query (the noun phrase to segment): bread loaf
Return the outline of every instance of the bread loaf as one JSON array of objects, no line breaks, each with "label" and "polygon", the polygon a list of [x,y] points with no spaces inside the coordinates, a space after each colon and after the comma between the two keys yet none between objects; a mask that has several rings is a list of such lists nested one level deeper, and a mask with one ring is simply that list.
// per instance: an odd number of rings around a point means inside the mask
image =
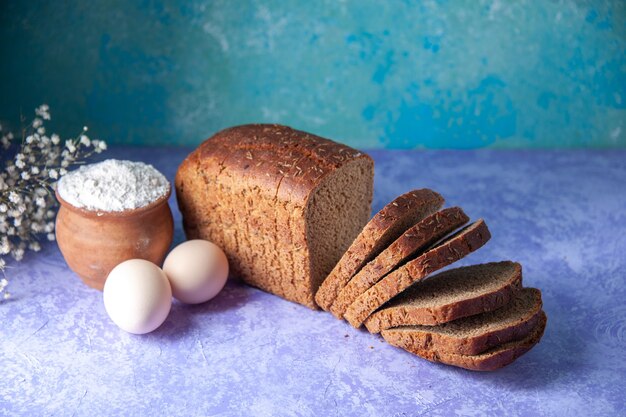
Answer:
[{"label": "bread loaf", "polygon": [[232,273],[251,285],[311,308],[316,308],[314,296],[322,280],[327,276],[369,219],[373,185],[373,162],[370,157],[356,150],[329,140],[284,126],[255,124],[235,127],[223,130],[204,142],[183,161],[178,170],[175,182],[178,204],[183,217],[184,229],[188,239],[200,238],[209,240],[220,246],[228,257]]},{"label": "bread loaf", "polygon": [[437,193],[429,189],[414,190],[398,197],[369,220],[373,186],[373,162],[370,157],[344,145],[284,126],[256,124],[230,128],[217,133],[192,152],[179,167],[175,182],[177,199],[187,239],[208,239],[220,246],[228,256],[231,274],[258,288],[314,309],[320,307],[358,327],[365,323],[370,332],[380,332],[388,342],[429,360],[476,370],[491,370],[507,365],[534,346],[542,336],[546,322],[538,289],[521,290],[521,267],[511,262],[464,267],[427,278],[432,273],[451,264],[485,244],[491,235],[482,219],[451,236],[446,236],[469,220],[459,207],[438,211],[445,200]]}]

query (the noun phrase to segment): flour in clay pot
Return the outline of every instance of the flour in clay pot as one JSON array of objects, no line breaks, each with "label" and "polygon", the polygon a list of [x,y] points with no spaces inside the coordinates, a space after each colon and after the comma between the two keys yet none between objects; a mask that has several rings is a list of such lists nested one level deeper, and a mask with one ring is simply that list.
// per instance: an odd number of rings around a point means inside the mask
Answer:
[{"label": "flour in clay pot", "polygon": [[165,176],[149,164],[124,160],[109,159],[102,162],[83,166],[63,176],[57,183],[57,190],[60,197],[74,207],[95,211],[116,212],[136,209],[146,206],[164,196],[170,191],[170,185]]}]

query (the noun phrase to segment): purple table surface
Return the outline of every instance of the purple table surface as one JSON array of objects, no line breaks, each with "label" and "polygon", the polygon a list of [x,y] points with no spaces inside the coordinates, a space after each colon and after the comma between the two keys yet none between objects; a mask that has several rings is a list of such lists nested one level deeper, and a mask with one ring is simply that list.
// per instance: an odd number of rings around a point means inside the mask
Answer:
[{"label": "purple table surface", "polygon": [[[232,281],[216,299],[195,307],[175,303],[166,322],[152,334],[137,336],[120,331],[106,316],[100,292],[87,288],[67,267],[55,244],[48,244],[41,253],[31,254],[8,270],[12,300],[0,304],[0,414],[84,416],[119,415],[365,416],[514,415],[524,416],[623,415],[626,411],[626,279],[626,151],[475,151],[372,151],[376,164],[374,211],[395,196],[412,188],[430,187],[442,193],[450,206],[461,205],[472,218],[484,217],[492,230],[493,240],[459,264],[513,259],[523,263],[525,285],[541,288],[549,324],[541,343],[509,367],[490,373],[478,373],[431,363],[387,344],[378,336],[356,329],[324,312],[315,311]],[[149,161],[171,178],[189,149],[165,148],[114,148],[104,156]],[[170,200],[176,220],[176,243],[184,239],[175,199]]]}]

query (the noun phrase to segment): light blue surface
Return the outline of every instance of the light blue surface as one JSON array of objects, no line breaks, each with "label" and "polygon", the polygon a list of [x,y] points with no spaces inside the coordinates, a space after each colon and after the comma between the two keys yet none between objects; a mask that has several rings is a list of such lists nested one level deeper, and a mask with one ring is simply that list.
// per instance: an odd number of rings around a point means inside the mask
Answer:
[{"label": "light blue surface", "polygon": [[[134,336],[121,331],[106,317],[101,293],[85,286],[67,267],[54,243],[9,269],[13,299],[0,305],[0,415],[110,416],[140,416],[418,416],[623,416],[626,408],[626,243],[624,203],[626,199],[626,151],[410,151],[372,151],[376,164],[374,207],[376,211],[397,195],[416,187],[431,187],[445,196],[448,206],[460,205],[473,220],[483,216],[494,236],[488,244],[462,261],[461,265],[514,258],[524,266],[524,285],[541,288],[549,325],[539,345],[508,367],[492,373],[478,373],[430,363],[385,343],[379,336],[355,329],[327,313],[311,310],[233,281],[213,301],[188,308],[177,303],[163,326],[150,335]],[[107,157],[124,157],[152,163],[170,179],[189,149],[119,149],[109,151]],[[180,216],[172,196],[177,243],[183,239]]]},{"label": "light blue surface", "polygon": [[181,0],[141,1],[75,0],[59,2],[4,1],[0,7],[0,118],[15,122],[41,102],[50,103],[60,131],[68,135],[88,123],[93,134],[117,143],[154,144],[196,144],[223,127],[250,122],[280,122],[364,148],[591,147],[626,147],[626,2],[619,0],[560,1],[506,0],[414,1],[333,0],[288,2],[276,0],[220,1]]}]

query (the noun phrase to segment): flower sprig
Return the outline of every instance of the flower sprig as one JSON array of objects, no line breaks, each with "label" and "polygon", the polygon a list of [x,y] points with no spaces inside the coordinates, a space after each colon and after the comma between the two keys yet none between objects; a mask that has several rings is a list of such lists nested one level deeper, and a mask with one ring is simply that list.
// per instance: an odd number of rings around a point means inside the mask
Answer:
[{"label": "flower sprig", "polygon": [[44,123],[51,119],[49,106],[44,104],[35,109],[35,118],[22,128],[21,140],[16,140],[16,136],[11,132],[5,132],[0,124],[0,147],[3,153],[14,151],[14,155],[9,158],[1,158],[0,163],[4,159],[4,166],[0,168],[0,300],[9,298],[10,295],[6,289],[8,285],[6,256],[10,256],[17,261],[21,260],[28,249],[36,252],[41,249],[40,238],[55,240],[54,229],[57,202],[53,193],[54,183],[73,165],[85,163],[86,159],[107,149],[106,141],[88,138],[87,133],[88,129],[86,125],[77,136],[64,141],[56,133],[49,136]]}]

